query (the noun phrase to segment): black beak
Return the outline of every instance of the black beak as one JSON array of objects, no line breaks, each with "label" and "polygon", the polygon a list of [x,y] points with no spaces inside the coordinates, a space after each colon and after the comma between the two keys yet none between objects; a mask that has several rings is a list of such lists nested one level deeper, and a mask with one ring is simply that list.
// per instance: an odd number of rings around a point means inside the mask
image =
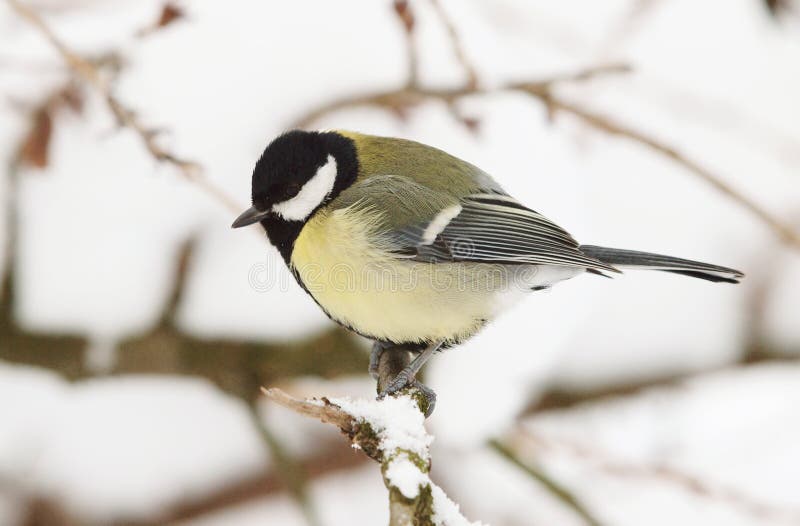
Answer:
[{"label": "black beak", "polygon": [[250,207],[237,217],[235,221],[231,224],[232,228],[238,228],[252,224],[258,222],[269,214],[269,211],[259,211],[254,207]]}]

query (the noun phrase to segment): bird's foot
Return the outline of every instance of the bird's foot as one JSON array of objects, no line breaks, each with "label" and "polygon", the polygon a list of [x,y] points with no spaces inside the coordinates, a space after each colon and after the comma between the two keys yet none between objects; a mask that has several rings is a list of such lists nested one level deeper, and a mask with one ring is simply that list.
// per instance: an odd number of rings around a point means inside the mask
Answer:
[{"label": "bird's foot", "polygon": [[[378,396],[378,400],[397,393],[409,387],[415,390],[411,394],[426,417],[432,414],[436,401],[436,395],[433,390],[416,380],[416,375],[431,356],[442,346],[443,342],[439,341],[428,345],[384,387]],[[374,342],[370,362],[370,373],[379,380],[379,385],[381,384],[379,367],[383,353],[390,349],[380,342]],[[404,348],[398,347],[399,351]],[[401,368],[397,366],[394,370]]]},{"label": "bird's foot", "polygon": [[397,374],[387,386],[383,390],[379,395],[377,399],[382,399],[387,396],[392,395],[411,385],[416,381],[415,374],[411,369],[407,367]]},{"label": "bird's foot", "polygon": [[418,404],[423,412],[426,418],[430,417],[435,408],[437,397],[436,393],[429,387],[417,380],[415,380],[411,385],[418,390],[423,399],[422,401],[418,400]]}]

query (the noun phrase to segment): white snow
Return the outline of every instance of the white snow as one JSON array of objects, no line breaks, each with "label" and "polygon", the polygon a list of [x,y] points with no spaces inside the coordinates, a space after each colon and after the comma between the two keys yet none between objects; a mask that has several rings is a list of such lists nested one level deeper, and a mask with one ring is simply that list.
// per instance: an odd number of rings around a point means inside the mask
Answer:
[{"label": "white snow", "polygon": [[390,461],[385,470],[385,477],[393,487],[395,487],[406,497],[410,499],[416,498],[419,494],[420,488],[425,486],[431,483],[430,478],[424,473],[405,455],[402,454]]},{"label": "white snow", "polygon": [[[479,522],[471,523],[460,513],[458,505],[448,498],[442,489],[432,482],[427,472],[423,472],[414,462],[429,462],[429,448],[434,438],[425,431],[424,418],[413,399],[405,396],[395,398],[391,397],[375,401],[370,400],[332,399],[331,402],[337,405],[360,421],[368,423],[377,434],[380,440],[380,448],[389,459],[384,471],[384,475],[389,484],[397,489],[406,497],[410,499],[417,498],[422,487],[429,486],[432,492],[434,512],[434,523],[440,526],[482,526]],[[412,458],[409,454],[414,454],[417,458]]]},{"label": "white snow", "polygon": [[484,524],[478,521],[472,522],[464,518],[459,509],[459,506],[455,503],[445,494],[443,490],[434,484],[431,484],[431,488],[434,505],[434,510],[433,521],[438,526],[481,526]]},{"label": "white snow", "polygon": [[338,398],[331,398],[330,401],[340,407],[358,420],[369,424],[380,440],[380,448],[384,451],[404,450],[416,454],[424,460],[428,458],[428,449],[433,441],[433,437],[427,433],[424,426],[425,418],[414,400],[406,396],[399,397],[387,397],[381,400]]}]

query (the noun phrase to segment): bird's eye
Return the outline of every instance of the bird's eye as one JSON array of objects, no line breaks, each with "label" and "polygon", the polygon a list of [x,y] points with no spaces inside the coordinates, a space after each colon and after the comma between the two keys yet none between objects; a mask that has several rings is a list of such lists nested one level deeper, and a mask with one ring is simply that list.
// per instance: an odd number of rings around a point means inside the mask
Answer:
[{"label": "bird's eye", "polygon": [[301,188],[298,183],[289,183],[285,188],[284,193],[286,198],[291,198],[296,196],[299,192]]}]

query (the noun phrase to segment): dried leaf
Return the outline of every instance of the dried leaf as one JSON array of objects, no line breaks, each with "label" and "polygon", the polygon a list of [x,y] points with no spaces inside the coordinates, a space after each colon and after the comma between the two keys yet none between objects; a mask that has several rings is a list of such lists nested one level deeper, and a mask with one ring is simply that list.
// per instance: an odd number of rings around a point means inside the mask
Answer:
[{"label": "dried leaf", "polygon": [[185,14],[182,8],[168,1],[163,7],[159,18],[155,26],[157,28],[162,28],[180,19],[184,18]]},{"label": "dried leaf", "polygon": [[81,113],[83,109],[83,94],[75,84],[69,84],[49,97],[33,114],[30,131],[23,141],[19,149],[19,161],[21,165],[42,168],[47,167],[49,160],[49,147],[57,112],[63,107],[68,108],[77,114]]},{"label": "dried leaf", "polygon": [[413,13],[407,0],[395,0],[393,4],[394,9],[404,26],[405,30],[410,34],[414,29],[415,19]]},{"label": "dried leaf", "polygon": [[142,37],[159,30],[181,19],[185,18],[185,13],[184,9],[172,2],[166,2],[163,6],[159,16],[155,23],[149,27],[143,29],[138,32],[138,36]]},{"label": "dried leaf", "polygon": [[53,124],[49,105],[45,105],[37,110],[34,116],[32,126],[28,134],[22,143],[19,152],[19,160],[21,165],[39,168],[45,168],[48,164],[48,154]]}]

